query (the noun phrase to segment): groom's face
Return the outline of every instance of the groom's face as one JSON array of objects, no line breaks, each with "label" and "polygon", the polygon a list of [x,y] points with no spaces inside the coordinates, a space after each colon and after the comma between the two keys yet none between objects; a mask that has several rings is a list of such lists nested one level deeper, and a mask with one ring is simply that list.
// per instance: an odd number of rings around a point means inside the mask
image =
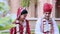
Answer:
[{"label": "groom's face", "polygon": [[44,12],[44,16],[47,18],[49,18],[51,14],[51,12]]}]

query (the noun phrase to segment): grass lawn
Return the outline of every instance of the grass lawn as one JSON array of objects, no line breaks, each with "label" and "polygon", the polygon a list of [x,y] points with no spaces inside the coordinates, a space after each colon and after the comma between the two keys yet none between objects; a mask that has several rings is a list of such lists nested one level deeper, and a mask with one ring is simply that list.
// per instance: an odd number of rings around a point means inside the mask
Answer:
[{"label": "grass lawn", "polygon": [[9,34],[9,32],[4,32],[1,34]]},{"label": "grass lawn", "polygon": [[[2,32],[2,34],[9,34],[9,32]],[[34,30],[33,31],[32,29],[31,34],[33,34]]]}]

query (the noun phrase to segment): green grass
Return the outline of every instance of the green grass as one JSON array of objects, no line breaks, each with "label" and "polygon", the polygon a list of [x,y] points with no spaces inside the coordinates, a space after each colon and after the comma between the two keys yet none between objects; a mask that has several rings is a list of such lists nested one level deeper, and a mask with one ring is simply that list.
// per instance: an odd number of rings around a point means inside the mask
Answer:
[{"label": "green grass", "polygon": [[59,31],[60,33],[60,25],[58,25]]},{"label": "green grass", "polygon": [[[9,34],[9,32],[3,32],[0,34]],[[34,33],[34,30],[32,30],[31,33],[32,34]]]},{"label": "green grass", "polygon": [[9,34],[9,32],[4,32],[1,34]]},{"label": "green grass", "polygon": [[34,30],[31,30],[31,34],[34,34]]}]

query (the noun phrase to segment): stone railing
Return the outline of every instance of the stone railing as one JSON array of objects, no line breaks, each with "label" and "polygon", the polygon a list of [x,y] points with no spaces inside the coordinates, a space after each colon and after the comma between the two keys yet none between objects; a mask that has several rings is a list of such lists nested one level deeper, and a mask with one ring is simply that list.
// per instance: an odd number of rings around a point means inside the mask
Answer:
[{"label": "stone railing", "polygon": [[[38,18],[28,18],[30,26],[31,31],[33,31],[32,34],[34,31],[35,28],[36,22]],[[55,22],[56,21],[59,26],[60,24],[60,18],[55,18]],[[9,30],[3,30],[5,31],[0,31],[3,32],[9,32]]]}]

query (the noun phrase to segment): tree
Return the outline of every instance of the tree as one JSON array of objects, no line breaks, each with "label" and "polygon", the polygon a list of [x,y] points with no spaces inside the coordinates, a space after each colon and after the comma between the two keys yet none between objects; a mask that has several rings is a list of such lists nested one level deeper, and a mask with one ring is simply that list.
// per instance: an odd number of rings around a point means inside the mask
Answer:
[{"label": "tree", "polygon": [[9,29],[14,26],[12,23],[15,19],[12,19],[11,16],[14,16],[9,14],[8,16],[9,11],[9,7],[7,1],[5,0],[0,0],[0,32],[1,30],[5,30]]},{"label": "tree", "polygon": [[30,3],[30,0],[21,0],[21,6],[24,7],[28,7]]}]

